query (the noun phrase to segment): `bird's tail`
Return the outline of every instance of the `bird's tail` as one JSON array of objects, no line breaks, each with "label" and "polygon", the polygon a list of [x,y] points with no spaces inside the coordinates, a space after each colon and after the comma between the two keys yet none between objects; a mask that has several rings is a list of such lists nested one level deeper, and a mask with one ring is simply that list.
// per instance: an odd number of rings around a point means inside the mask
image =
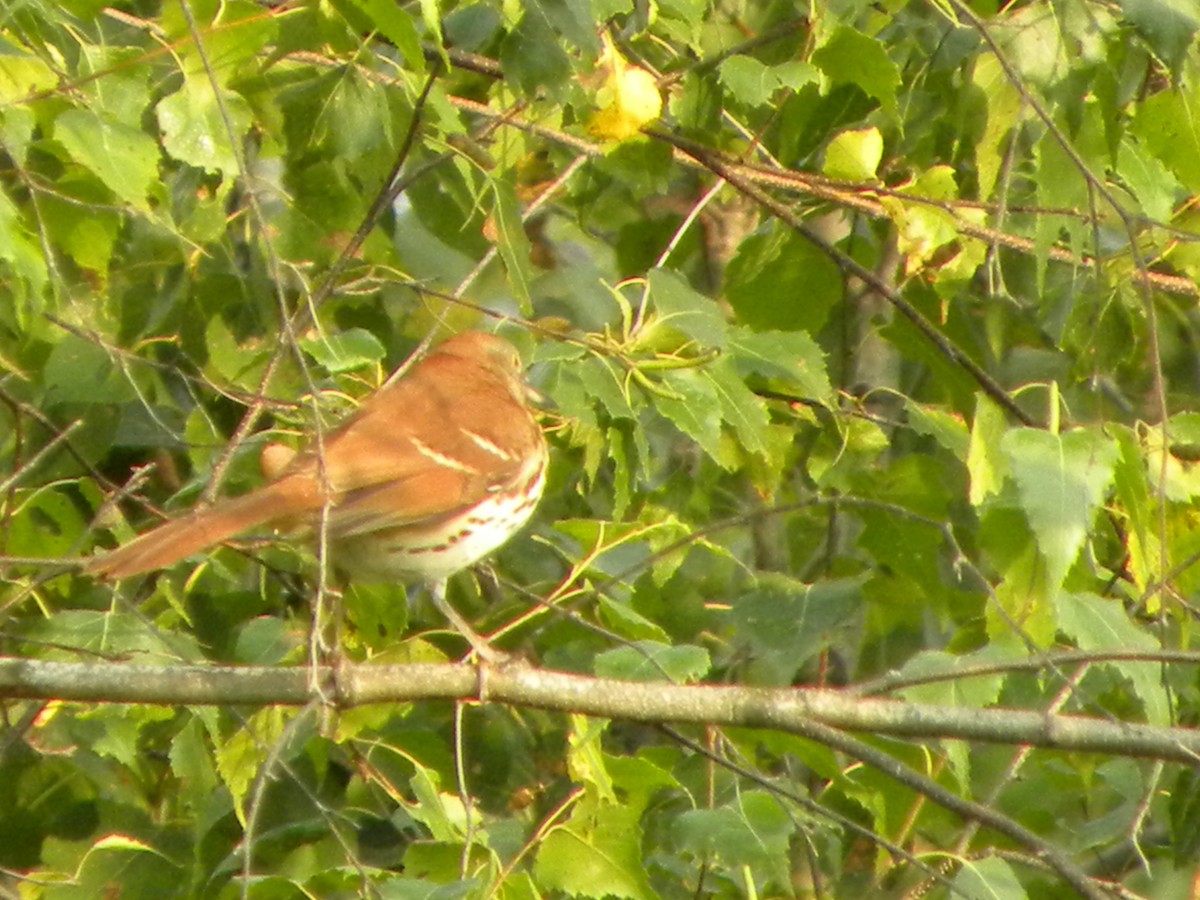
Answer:
[{"label": "bird's tail", "polygon": [[143,534],[132,541],[89,563],[85,571],[98,577],[119,579],[166,567],[178,561],[253,528],[277,522],[296,514],[296,503],[276,482],[234,499],[221,501],[211,507],[193,512],[165,523]]}]

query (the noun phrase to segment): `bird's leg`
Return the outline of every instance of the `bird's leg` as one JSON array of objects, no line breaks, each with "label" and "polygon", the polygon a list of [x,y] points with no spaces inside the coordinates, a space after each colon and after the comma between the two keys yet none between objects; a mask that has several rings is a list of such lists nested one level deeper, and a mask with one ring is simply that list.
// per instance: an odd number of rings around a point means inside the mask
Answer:
[{"label": "bird's leg", "polygon": [[465,619],[450,605],[446,598],[447,580],[441,579],[428,585],[431,597],[435,605],[451,624],[470,644],[478,658],[485,662],[498,665],[507,661],[507,655],[493,647],[467,623]]}]

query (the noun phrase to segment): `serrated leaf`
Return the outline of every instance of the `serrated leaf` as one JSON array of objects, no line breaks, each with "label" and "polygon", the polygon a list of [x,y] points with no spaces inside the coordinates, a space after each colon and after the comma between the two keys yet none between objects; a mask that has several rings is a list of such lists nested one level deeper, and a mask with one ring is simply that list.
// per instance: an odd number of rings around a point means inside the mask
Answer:
[{"label": "serrated leaf", "polygon": [[527,315],[532,312],[530,286],[534,276],[530,259],[531,245],[525,233],[518,203],[512,185],[505,182],[492,182],[495,202],[492,212],[492,221],[495,225],[496,245],[507,272],[510,285],[523,313]]},{"label": "serrated leaf", "polygon": [[718,306],[709,298],[698,292],[679,275],[673,271],[662,269],[654,269],[648,274],[649,293],[660,322],[694,339],[704,348],[719,348],[724,346],[727,326]]},{"label": "serrated leaf", "polygon": [[674,683],[683,684],[697,682],[710,671],[711,660],[707,651],[694,645],[670,645],[654,641],[638,641],[633,644],[616,648],[597,655],[594,664],[594,671],[597,676],[631,681],[655,681],[668,680]]},{"label": "serrated leaf", "polygon": [[1097,429],[1078,429],[1058,434],[1031,428],[1010,430],[1001,440],[1001,447],[1017,485],[1020,503],[1037,538],[1039,550],[1047,562],[1050,589],[1060,584],[1077,556],[1099,507],[1112,483],[1114,468],[1118,454],[1117,444]]},{"label": "serrated leaf", "polygon": [[930,406],[919,404],[909,398],[905,398],[904,404],[907,415],[909,427],[917,433],[930,436],[960,460],[966,461],[970,440],[970,435],[961,417],[953,413]]},{"label": "serrated leaf", "polygon": [[575,714],[570,716],[571,725],[568,741],[567,768],[572,780],[589,788],[590,799],[600,803],[615,803],[616,796],[607,768],[606,757],[603,751],[602,738],[608,727],[608,721]]},{"label": "serrated leaf", "polygon": [[337,374],[378,365],[386,355],[386,349],[374,334],[362,328],[352,328],[341,332],[304,339],[301,343],[301,348],[330,373]]},{"label": "serrated leaf", "polygon": [[831,309],[842,299],[843,281],[840,270],[818,247],[799,234],[781,226],[767,234],[755,234],[742,241],[726,272],[726,295],[740,322],[756,330],[804,331],[816,334],[823,326]]},{"label": "serrated leaf", "polygon": [[[1062,594],[1057,599],[1058,628],[1076,643],[1081,650],[1112,651],[1146,650],[1152,651],[1161,649],[1159,642],[1142,628],[1132,623],[1121,601],[1083,593]],[[1170,704],[1163,685],[1161,664],[1156,662],[1113,662],[1104,665],[1129,680],[1151,724],[1163,726],[1171,724]]]},{"label": "serrated leaf", "polygon": [[15,305],[16,319],[19,325],[27,328],[32,317],[41,311],[43,303],[43,291],[47,283],[48,273],[45,259],[37,243],[27,230],[16,207],[7,192],[0,190],[0,258],[8,262],[15,273],[25,281],[26,290],[13,291],[13,295],[5,301]]},{"label": "serrated leaf", "polygon": [[460,797],[440,790],[440,781],[437,772],[410,759],[416,770],[409,783],[417,802],[407,809],[409,813],[428,828],[435,841],[455,843],[461,840],[467,825],[467,811]]},{"label": "serrated leaf", "polygon": [[774,93],[780,86],[779,80],[767,65],[752,57],[744,55],[734,55],[722,61],[718,68],[718,77],[730,96],[738,102],[753,107],[759,106],[768,102]]},{"label": "serrated leaf", "polygon": [[553,828],[538,847],[535,867],[536,876],[543,887],[577,897],[598,898],[610,897],[640,900],[656,896],[648,881],[641,851],[642,833],[636,814],[631,810],[615,806],[592,809],[581,803],[566,825]]},{"label": "serrated leaf", "polygon": [[1189,91],[1165,90],[1148,97],[1137,105],[1131,129],[1150,154],[1171,169],[1189,193],[1200,190],[1200,133],[1194,124],[1200,117],[1200,99]]},{"label": "serrated leaf", "polygon": [[500,59],[507,80],[525,96],[533,96],[541,87],[555,94],[571,81],[571,64],[561,42],[548,25],[544,14],[540,9],[534,8],[525,11],[516,27],[509,31],[500,48]]},{"label": "serrated leaf", "polygon": [[148,135],[122,123],[108,121],[92,110],[68,109],[55,119],[54,136],[75,160],[90,170],[119,198],[139,210],[150,212],[148,197],[153,186],[159,184],[158,165],[161,153],[156,142]]},{"label": "serrated leaf", "polygon": [[656,409],[685,435],[693,440],[717,463],[728,468],[730,464],[725,458],[720,442],[722,418],[721,408],[713,385],[695,369],[669,370],[663,373],[663,381],[674,396],[669,396],[659,393],[650,394]]},{"label": "serrated leaf", "polygon": [[159,125],[163,134],[163,146],[171,156],[188,164],[227,177],[235,177],[241,173],[232,141],[241,144],[251,126],[251,114],[248,104],[241,96],[231,91],[223,92],[219,102],[209,82],[202,74],[186,78],[181,88],[160,101],[156,108]]},{"label": "serrated leaf", "polygon": [[770,421],[764,401],[752,392],[738,375],[731,360],[723,356],[699,368],[700,373],[709,382],[720,405],[722,418],[734,431],[742,448],[751,453],[765,455],[767,448],[765,433]]},{"label": "serrated leaf", "polygon": [[824,350],[805,332],[756,331],[743,327],[732,327],[726,350],[740,370],[756,374],[769,379],[781,388],[796,388],[798,397],[832,403],[832,392],[826,368]]},{"label": "serrated leaf", "polygon": [[1200,10],[1192,0],[1123,0],[1121,6],[1128,19],[1147,40],[1157,53],[1174,69],[1183,62],[1197,32],[1200,28]]},{"label": "serrated leaf", "polygon": [[923,651],[910,658],[901,668],[900,677],[917,679],[943,676],[929,683],[903,688],[898,693],[904,700],[964,708],[985,708],[997,702],[1004,683],[1004,674],[967,677],[956,677],[956,671],[990,662],[1003,663],[1013,656],[995,645],[989,645],[971,654],[958,655],[940,651]]},{"label": "serrated leaf", "polygon": [[601,595],[598,599],[599,603],[598,612],[603,625],[621,636],[631,640],[663,644],[667,643],[669,636],[663,628],[640,614],[626,603]]},{"label": "serrated leaf", "polygon": [[965,860],[960,870],[954,877],[952,886],[954,896],[961,897],[965,900],[1023,900],[1028,896],[1020,880],[1008,862],[996,857],[984,857],[986,858]]},{"label": "serrated leaf", "polygon": [[972,74],[972,81],[981,91],[986,104],[987,117],[984,131],[975,147],[980,197],[986,199],[991,197],[999,174],[1003,166],[1007,144],[1004,138],[1018,123],[1023,101],[1020,93],[1010,81],[995,55],[990,53],[984,53],[976,61]]},{"label": "serrated leaf", "polygon": [[223,783],[230,793],[240,822],[245,825],[245,804],[250,788],[258,774],[260,768],[274,750],[276,742],[283,736],[287,721],[296,713],[279,707],[268,707],[254,713],[244,720],[244,724],[226,739],[216,745],[215,754],[217,769]]},{"label": "serrated leaf", "polygon": [[753,590],[736,599],[729,614],[730,620],[735,627],[736,641],[754,661],[756,682],[777,685],[790,684],[796,673],[816,654],[830,645],[843,630],[853,625],[862,613],[862,583],[858,580],[838,580],[815,584],[809,584],[781,575],[763,575]]},{"label": "serrated leaf", "polygon": [[1129,137],[1122,141],[1118,151],[1117,174],[1138,200],[1144,214],[1151,219],[1164,223],[1170,221],[1181,187],[1169,169],[1158,159],[1152,156],[1137,142]]},{"label": "serrated leaf", "polygon": [[971,428],[966,460],[970,481],[969,499],[973,505],[978,506],[991,495],[999,493],[1008,471],[1006,459],[999,449],[1006,427],[1005,416],[999,406],[980,392],[976,397],[976,412]]},{"label": "serrated leaf", "polygon": [[779,889],[786,884],[788,876],[786,863],[789,844],[796,827],[795,821],[769,792],[758,790],[744,791],[735,802],[721,808],[689,810],[678,817],[672,834],[680,846],[701,858],[716,858],[730,868],[750,867],[754,871],[770,875]]},{"label": "serrated leaf", "polygon": [[[423,77],[427,69],[417,30],[408,14],[399,6],[386,0],[354,0],[355,4],[365,12],[382,34],[398,48],[404,57],[407,68],[419,77]],[[435,46],[441,47],[440,39]]]},{"label": "serrated leaf", "polygon": [[133,388],[125,379],[115,375],[113,361],[103,347],[78,335],[67,333],[52,349],[44,367],[42,375],[47,389],[46,405],[62,403],[104,403],[125,401],[134,397]]},{"label": "serrated leaf", "polygon": [[854,84],[876,100],[891,114],[897,111],[896,92],[901,82],[898,68],[888,57],[881,42],[848,27],[838,27],[827,41],[812,54],[812,61],[829,78],[835,82]]}]

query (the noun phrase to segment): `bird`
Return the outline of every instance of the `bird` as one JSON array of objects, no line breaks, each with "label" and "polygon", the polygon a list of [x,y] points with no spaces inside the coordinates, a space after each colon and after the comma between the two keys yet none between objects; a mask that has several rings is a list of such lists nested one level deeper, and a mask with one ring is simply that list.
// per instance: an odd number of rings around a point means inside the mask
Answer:
[{"label": "bird", "polygon": [[429,584],[436,604],[479,650],[475,635],[445,600],[446,579],[491,554],[528,522],[544,490],[548,457],[547,443],[532,406],[538,394],[525,382],[519,353],[506,339],[485,332],[467,331],[449,338],[371,396],[343,424],[298,452],[274,480],[244,495],[220,501],[165,522],[116,549],[93,558],[84,569],[93,576],[113,581],[164,568],[245,532],[262,527],[298,528],[312,538],[323,528],[333,566],[352,580],[418,582]]}]

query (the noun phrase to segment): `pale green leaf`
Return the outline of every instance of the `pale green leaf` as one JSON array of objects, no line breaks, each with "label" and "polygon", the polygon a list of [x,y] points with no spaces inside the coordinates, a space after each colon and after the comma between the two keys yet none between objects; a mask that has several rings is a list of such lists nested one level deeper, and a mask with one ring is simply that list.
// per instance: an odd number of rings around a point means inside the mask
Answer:
[{"label": "pale green leaf", "polygon": [[1020,880],[1007,861],[993,856],[991,857],[965,859],[961,868],[953,880],[953,895],[968,900],[1023,900],[1028,896]]},{"label": "pale green leaf", "polygon": [[788,881],[787,855],[790,841],[797,824],[775,797],[763,790],[748,790],[728,805],[714,809],[697,809],[684,812],[676,821],[673,836],[680,845],[700,858],[717,858],[730,867],[746,866],[766,876],[781,890]]},{"label": "pale green leaf", "polygon": [[1006,426],[1004,413],[995,402],[980,392],[976,397],[976,413],[971,428],[966,460],[970,479],[969,501],[977,507],[990,496],[999,493],[1008,470],[1006,459],[1000,451],[1000,442],[1005,432]]},{"label": "pale green leaf", "polygon": [[896,91],[901,82],[899,69],[888,57],[881,42],[848,27],[838,27],[824,44],[813,53],[812,61],[832,82],[853,84],[875,99],[891,114],[897,111]]},{"label": "pale green leaf", "polygon": [[304,351],[331,373],[337,374],[377,365],[386,357],[386,349],[374,334],[362,328],[353,328],[342,332],[304,339],[300,342]]},{"label": "pale green leaf", "polygon": [[719,79],[732,98],[738,102],[751,107],[760,106],[769,101],[774,93],[780,86],[780,81],[767,65],[752,57],[743,55],[736,55],[723,60],[718,69]]},{"label": "pale green leaf", "polygon": [[93,110],[69,109],[60,114],[55,121],[54,136],[75,160],[93,172],[118,197],[138,210],[149,211],[148,198],[152,188],[159,183],[158,165],[160,158],[159,146],[149,135],[121,123],[109,121]]},{"label": "pale green leaf", "polygon": [[849,181],[862,182],[874,180],[883,152],[883,138],[878,128],[871,128],[841,132],[830,141],[824,155],[823,173],[831,177]]},{"label": "pale green leaf", "polygon": [[[353,0],[365,12],[382,34],[401,51],[408,69],[420,76],[425,75],[426,65],[424,55],[421,48],[419,34],[412,20],[402,7],[387,0]],[[435,45],[440,48],[442,44],[439,33]],[[440,16],[435,14],[434,20],[440,24]],[[424,14],[426,4],[422,3],[422,10]]]},{"label": "pale green leaf", "polygon": [[211,83],[200,74],[186,78],[180,89],[164,98],[156,107],[159,124],[163,134],[163,146],[171,156],[196,167],[231,178],[239,174],[238,158],[233,143],[242,144],[251,124],[250,108],[240,95],[230,91],[223,92],[219,99],[213,92]]},{"label": "pale green leaf", "polygon": [[825,403],[832,402],[832,392],[826,368],[824,351],[806,332],[763,331],[757,332],[745,327],[735,327],[730,329],[727,351],[740,370],[767,378],[772,387],[782,391],[795,390],[797,398],[816,400]]},{"label": "pale green leaf", "polygon": [[[1120,652],[1142,650],[1150,652],[1161,649],[1159,641],[1132,621],[1120,600],[1082,593],[1062,593],[1057,599],[1057,616],[1060,630],[1076,643],[1081,650]],[[1171,709],[1168,695],[1162,681],[1162,667],[1160,663],[1123,661],[1104,664],[1111,670],[1129,681],[1142,704],[1150,724],[1166,726],[1171,724]]]},{"label": "pale green leaf", "polygon": [[680,645],[674,646],[652,641],[639,641],[598,654],[594,663],[594,671],[597,676],[631,681],[653,681],[668,680],[674,683],[693,683],[704,677],[710,670],[711,662],[708,652],[700,647],[692,645]]},{"label": "pale green leaf", "polygon": [[1017,486],[1021,505],[1038,540],[1038,547],[1048,565],[1050,586],[1059,585],[1078,554],[1098,509],[1111,485],[1118,452],[1115,442],[1096,429],[1078,429],[1058,434],[1031,428],[1020,428],[1007,432],[1000,442]]},{"label": "pale green leaf", "polygon": [[650,296],[660,322],[694,339],[704,348],[718,348],[724,345],[727,329],[727,325],[717,304],[690,286],[678,273],[664,269],[654,269],[648,275]]},{"label": "pale green leaf", "polygon": [[538,845],[535,867],[536,876],[544,887],[573,897],[647,899],[657,895],[649,884],[642,855],[642,835],[636,812],[612,805],[590,810],[587,804],[581,804],[566,824],[553,828]]},{"label": "pale green leaf", "polygon": [[525,231],[515,193],[511,185],[506,182],[497,181],[492,183],[495,199],[492,216],[495,227],[497,249],[504,263],[510,285],[522,311],[528,314],[531,310],[531,283],[533,279],[533,270],[530,260],[531,246]]}]

